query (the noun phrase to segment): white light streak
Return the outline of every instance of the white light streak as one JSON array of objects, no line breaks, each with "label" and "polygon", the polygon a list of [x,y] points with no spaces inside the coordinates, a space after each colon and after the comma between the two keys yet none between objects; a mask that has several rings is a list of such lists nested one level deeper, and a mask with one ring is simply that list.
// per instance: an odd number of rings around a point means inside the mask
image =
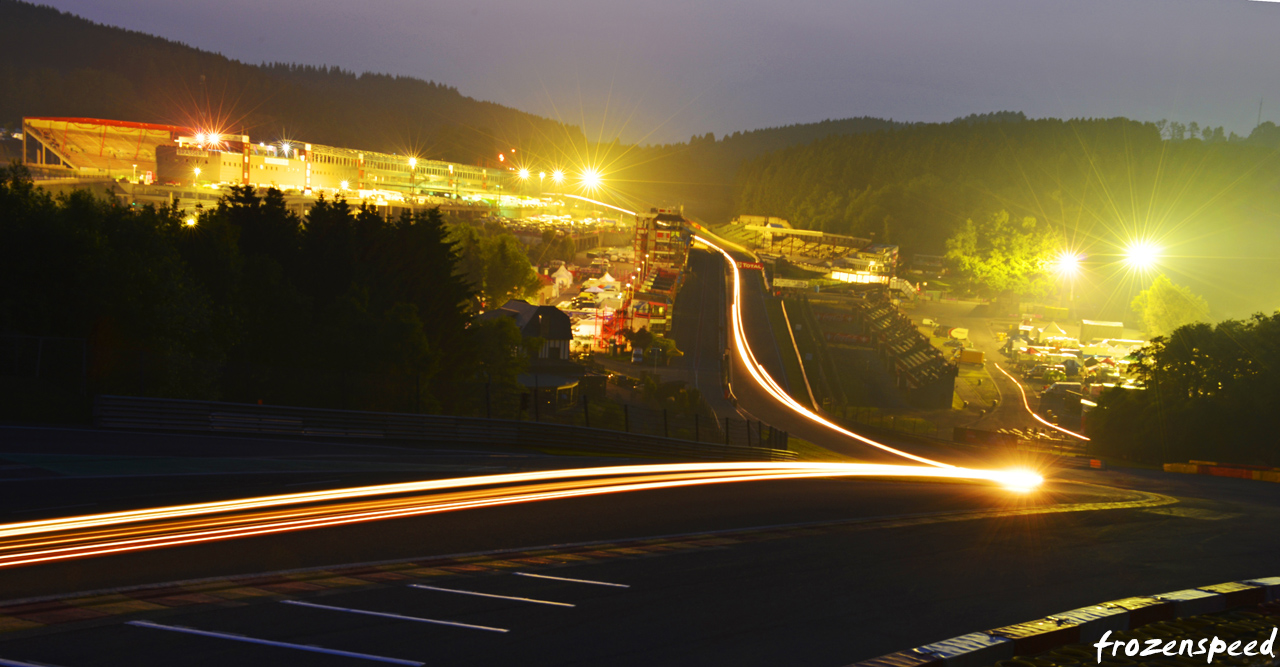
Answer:
[{"label": "white light streak", "polygon": [[1033,418],[1045,425],[1064,433],[1088,442],[1090,438],[1066,429],[1047,421],[1029,408],[1029,403],[1024,389],[1019,381],[1006,371],[997,363],[993,364],[1004,374],[1012,380],[1017,387],[1022,397],[1024,407]]}]

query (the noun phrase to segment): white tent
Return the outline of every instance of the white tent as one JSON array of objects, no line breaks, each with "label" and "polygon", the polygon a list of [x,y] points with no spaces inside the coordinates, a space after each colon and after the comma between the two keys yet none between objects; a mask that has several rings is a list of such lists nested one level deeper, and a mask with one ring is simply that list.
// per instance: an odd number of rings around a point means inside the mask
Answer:
[{"label": "white tent", "polygon": [[606,271],[600,279],[600,283],[609,283],[616,282],[616,279],[613,277]]},{"label": "white tent", "polygon": [[1051,323],[1040,330],[1039,340],[1041,344],[1049,344],[1057,340],[1068,339],[1070,338],[1064,330],[1055,323]]},{"label": "white tent", "polygon": [[561,289],[564,289],[568,287],[572,284],[574,276],[564,265],[561,265],[558,270],[550,275]]}]

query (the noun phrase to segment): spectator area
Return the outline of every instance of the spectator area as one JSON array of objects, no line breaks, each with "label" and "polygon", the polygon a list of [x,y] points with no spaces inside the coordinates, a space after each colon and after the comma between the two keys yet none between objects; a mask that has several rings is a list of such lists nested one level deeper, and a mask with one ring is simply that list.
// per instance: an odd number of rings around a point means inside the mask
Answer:
[{"label": "spectator area", "polygon": [[81,118],[57,118],[35,117],[24,119],[24,133],[27,143],[27,161],[31,163],[66,167],[77,171],[98,174],[133,173],[133,165],[137,165],[137,172],[156,171],[156,146],[172,143],[178,136],[193,134],[190,129],[176,126]]}]

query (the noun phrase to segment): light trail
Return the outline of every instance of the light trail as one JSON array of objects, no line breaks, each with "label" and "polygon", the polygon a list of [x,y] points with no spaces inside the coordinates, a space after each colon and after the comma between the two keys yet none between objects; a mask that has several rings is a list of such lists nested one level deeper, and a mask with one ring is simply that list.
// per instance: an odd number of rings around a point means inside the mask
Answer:
[{"label": "light trail", "polygon": [[[0,533],[0,568],[12,567],[328,527],[511,504],[687,486],[773,480],[864,476],[919,479],[982,480],[1022,489],[1036,486],[1041,479],[1035,474],[898,465],[812,462],[732,462],[720,463],[664,464],[546,471],[362,487],[123,512],[5,525]],[[406,497],[406,489],[418,492]]]},{"label": "light trail", "polygon": [[634,216],[637,215],[635,212],[612,205],[603,202],[578,195],[563,193],[548,193],[548,196],[555,196],[572,198],[612,209],[622,213]]},{"label": "light trail", "polygon": [[[901,457],[931,466],[977,473],[997,473],[1000,471],[972,471],[902,451],[848,430],[824,418],[803,406],[782,389],[757,360],[746,341],[745,329],[742,323],[741,308],[741,279],[737,263],[727,251],[704,237],[695,235],[696,240],[721,253],[732,269],[733,279],[733,300],[731,314],[736,350],[741,361],[758,384],[774,398],[805,418],[860,442]],[[1010,470],[1009,474],[1025,474]]]},{"label": "light trail", "polygon": [[993,362],[996,367],[1013,382],[1018,389],[1021,395],[1024,407],[1031,416],[1038,421],[1043,424],[1066,434],[1085,441],[1090,441],[1090,438],[1061,427],[1046,420],[1039,415],[1030,408],[1026,393],[1021,383],[997,363]]},{"label": "light trail", "polygon": [[734,276],[732,318],[736,351],[749,372],[765,391],[798,414],[863,443],[924,465],[812,462],[721,462],[632,465],[525,472],[322,490],[32,521],[0,525],[0,568],[6,568],[338,526],[521,503],[700,485],[837,477],[867,477],[991,482],[1016,490],[1030,490],[1044,481],[1037,473],[1021,470],[987,470],[958,467],[904,452],[842,428],[803,407],[783,391],[754,356],[747,342],[741,315],[741,279],[736,263],[726,251],[700,236],[697,240],[719,251],[730,263]]}]

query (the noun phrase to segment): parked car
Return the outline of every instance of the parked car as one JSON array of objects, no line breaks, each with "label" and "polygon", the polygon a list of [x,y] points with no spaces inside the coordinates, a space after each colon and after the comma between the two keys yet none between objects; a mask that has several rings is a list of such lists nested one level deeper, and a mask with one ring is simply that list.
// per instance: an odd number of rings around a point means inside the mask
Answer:
[{"label": "parked car", "polygon": [[645,361],[645,355],[643,350],[639,349],[633,349],[632,352],[631,362],[635,364],[643,364]]},{"label": "parked car", "polygon": [[1067,376],[1065,367],[1061,364],[1037,364],[1024,374],[1024,379],[1031,380],[1039,380],[1049,382],[1055,382],[1063,379]]}]

